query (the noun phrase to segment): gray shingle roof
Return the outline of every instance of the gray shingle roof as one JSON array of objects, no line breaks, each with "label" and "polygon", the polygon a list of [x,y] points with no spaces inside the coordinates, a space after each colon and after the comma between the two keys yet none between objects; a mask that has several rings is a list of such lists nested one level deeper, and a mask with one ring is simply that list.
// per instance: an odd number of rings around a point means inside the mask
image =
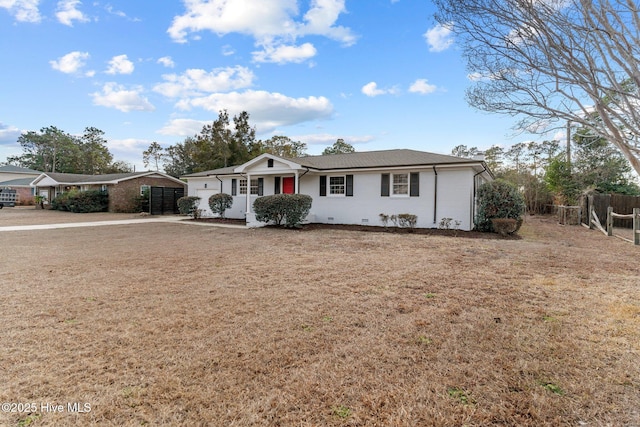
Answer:
[{"label": "gray shingle roof", "polygon": [[218,175],[230,175],[234,174],[234,169],[238,166],[233,166],[211,170],[193,173],[191,174],[182,176],[186,178],[193,177],[202,177]]},{"label": "gray shingle roof", "polygon": [[9,173],[16,173],[35,174],[39,174],[42,172],[31,169],[17,166],[8,164],[0,166],[0,172]]},{"label": "gray shingle roof", "polygon": [[93,175],[78,174],[57,173],[47,172],[46,175],[60,183],[67,183],[71,184],[76,183],[102,183],[116,181],[141,175],[149,174],[146,172],[122,173],[113,174]]},{"label": "gray shingle roof", "polygon": [[347,169],[408,166],[427,165],[450,164],[478,163],[476,160],[407,149],[396,149],[392,150],[388,150],[364,152],[358,152],[343,154],[308,156],[289,160],[311,168],[323,170],[338,169]]},{"label": "gray shingle roof", "polygon": [[[323,170],[368,168],[414,166],[426,166],[448,164],[478,163],[478,160],[471,159],[407,149],[394,149],[387,150],[328,155],[307,156],[298,158],[283,158],[290,161],[312,169]],[[217,175],[232,175],[236,166],[228,167],[195,173],[183,176],[186,178],[195,177],[203,177]]]},{"label": "gray shingle roof", "polygon": [[14,186],[29,187],[31,182],[35,179],[33,177],[29,177],[27,178],[23,178],[10,180],[2,182],[0,182],[0,187],[9,187]]}]

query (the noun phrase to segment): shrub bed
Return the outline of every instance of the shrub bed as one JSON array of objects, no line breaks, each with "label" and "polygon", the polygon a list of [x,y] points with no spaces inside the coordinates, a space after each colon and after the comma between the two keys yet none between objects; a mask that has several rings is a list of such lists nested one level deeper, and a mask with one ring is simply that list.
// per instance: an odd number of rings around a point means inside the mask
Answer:
[{"label": "shrub bed", "polygon": [[105,192],[97,190],[91,190],[87,191],[73,191],[61,194],[52,200],[51,205],[52,209],[77,213],[103,212],[108,210],[108,194]]},{"label": "shrub bed", "polygon": [[478,189],[477,196],[478,208],[476,216],[476,230],[490,232],[495,231],[492,220],[498,218],[507,219],[515,219],[517,224],[521,224],[522,218],[525,208],[524,196],[513,186],[503,181],[497,180],[481,185]]},{"label": "shrub bed", "polygon": [[199,211],[197,207],[200,199],[200,197],[192,196],[184,196],[177,200],[178,209],[181,215],[187,215],[192,216],[195,218],[199,217]]},{"label": "shrub bed", "polygon": [[311,196],[300,194],[277,194],[268,196],[260,197],[254,202],[253,207],[258,221],[280,225],[287,227],[298,227],[308,214],[311,208],[312,200]]},{"label": "shrub bed", "polygon": [[210,196],[208,200],[208,204],[211,210],[214,214],[218,214],[221,218],[225,218],[225,211],[232,207],[233,202],[233,198],[231,195],[224,193],[218,193]]}]

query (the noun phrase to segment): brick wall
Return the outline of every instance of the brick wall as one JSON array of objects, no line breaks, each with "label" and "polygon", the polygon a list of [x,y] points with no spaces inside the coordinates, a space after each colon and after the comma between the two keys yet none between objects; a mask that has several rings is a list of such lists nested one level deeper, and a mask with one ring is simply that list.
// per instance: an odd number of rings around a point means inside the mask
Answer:
[{"label": "brick wall", "polygon": [[[134,212],[136,207],[136,198],[140,196],[140,187],[146,185],[156,187],[182,187],[179,183],[166,178],[160,177],[145,176],[145,177],[136,178],[123,181],[116,185],[111,185],[108,187],[109,201],[109,212]],[[186,183],[182,185],[185,190],[186,195]]]},{"label": "brick wall", "polygon": [[15,190],[18,197],[18,205],[34,205],[35,203],[31,188],[21,187],[10,187]]}]

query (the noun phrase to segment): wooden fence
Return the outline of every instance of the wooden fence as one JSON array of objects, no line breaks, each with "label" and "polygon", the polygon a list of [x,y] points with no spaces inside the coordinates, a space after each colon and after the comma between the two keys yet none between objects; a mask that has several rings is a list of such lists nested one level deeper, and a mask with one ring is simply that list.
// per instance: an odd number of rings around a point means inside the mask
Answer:
[{"label": "wooden fence", "polygon": [[624,217],[614,217],[614,226],[622,228],[633,228],[633,222],[631,217],[627,216],[632,214],[634,208],[640,208],[640,196],[631,196],[615,194],[589,194],[581,197],[580,201],[582,220],[583,224],[589,225],[591,217],[591,211],[594,210],[598,217],[603,219],[607,217],[607,212],[609,207],[613,207],[614,212]]},{"label": "wooden fence", "polygon": [[558,222],[562,225],[580,225],[582,217],[582,206],[572,206],[558,205],[555,206],[556,214],[558,218]]},{"label": "wooden fence", "polygon": [[[588,214],[589,219],[588,226],[591,229],[595,228],[598,229],[608,236],[615,236],[627,241],[634,243],[634,245],[640,245],[640,208],[633,208],[632,214],[623,214],[615,213],[613,207],[609,206],[607,209],[606,224],[606,228],[602,226],[601,222],[594,205],[591,205]],[[632,239],[629,239],[621,235],[614,234],[614,220],[626,220],[632,222]]]}]

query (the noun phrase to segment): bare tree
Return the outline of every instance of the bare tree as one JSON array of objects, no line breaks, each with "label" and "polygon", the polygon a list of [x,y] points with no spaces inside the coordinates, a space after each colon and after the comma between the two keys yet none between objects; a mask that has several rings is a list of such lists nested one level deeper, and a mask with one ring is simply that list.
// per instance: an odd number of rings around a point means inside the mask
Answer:
[{"label": "bare tree", "polygon": [[621,151],[640,175],[640,149],[637,143],[640,133],[640,16],[637,1],[630,0],[433,0],[439,10],[435,18],[440,24],[453,31],[462,47],[474,85],[467,92],[467,99],[471,105],[485,111],[503,113],[524,117],[518,124],[518,129],[541,133],[557,126],[564,126],[568,121],[590,130],[594,135],[607,139]]}]

